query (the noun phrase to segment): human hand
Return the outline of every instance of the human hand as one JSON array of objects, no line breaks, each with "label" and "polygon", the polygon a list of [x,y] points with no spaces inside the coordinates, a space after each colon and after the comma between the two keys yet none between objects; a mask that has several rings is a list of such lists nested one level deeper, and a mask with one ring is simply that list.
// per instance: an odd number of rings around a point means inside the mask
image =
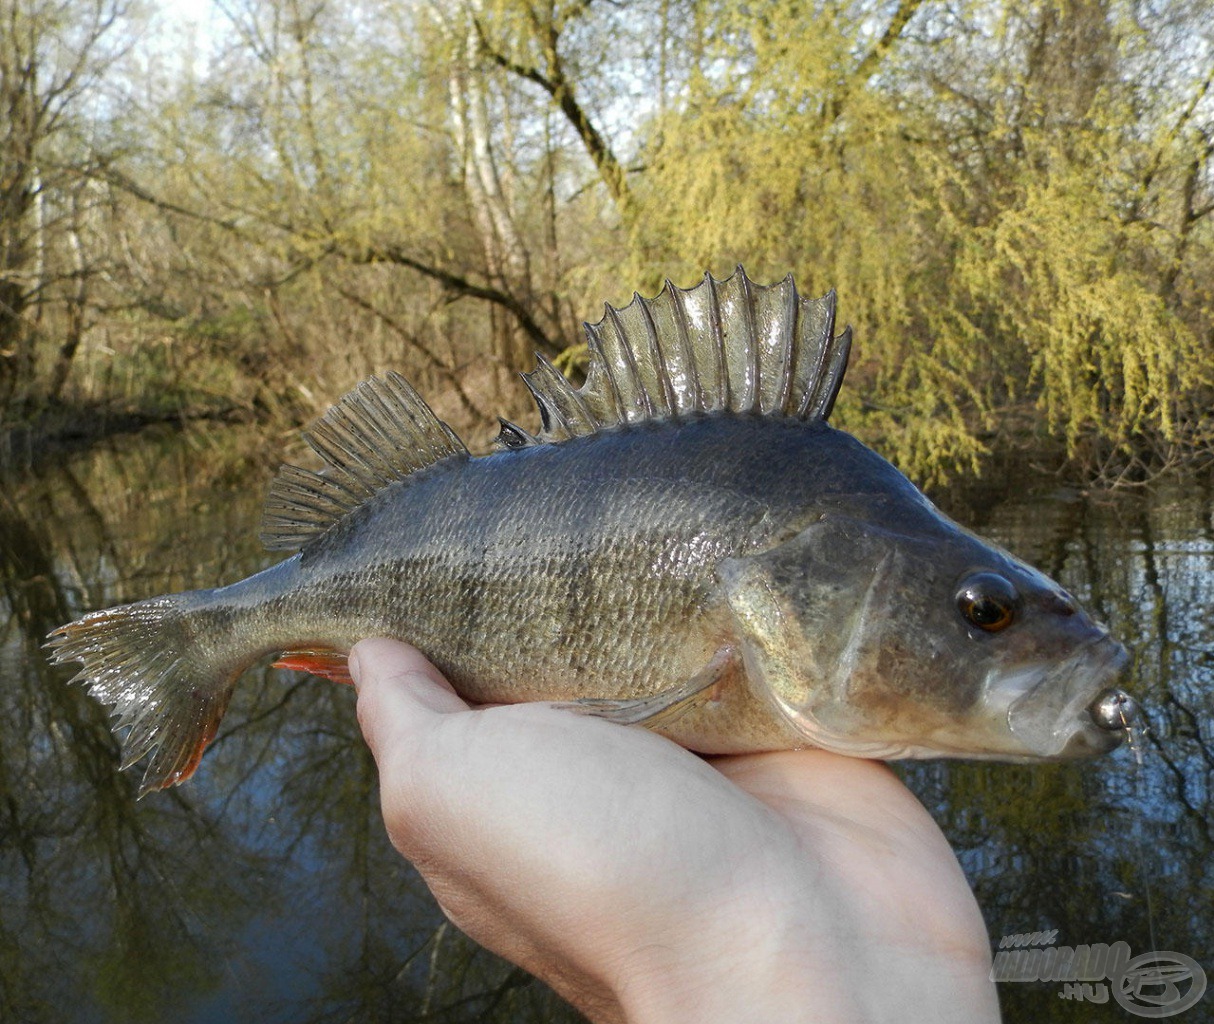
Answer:
[{"label": "human hand", "polygon": [[999,1020],[987,936],[976,902],[945,838],[912,793],[882,764],[811,750],[703,759],[654,734],[535,703],[470,709],[418,651],[393,641],[368,639],[351,651],[350,670],[358,688],[358,719],[379,766],[383,814],[393,845],[417,867],[447,916],[471,938],[537,975],[596,1022],[990,1021]]}]

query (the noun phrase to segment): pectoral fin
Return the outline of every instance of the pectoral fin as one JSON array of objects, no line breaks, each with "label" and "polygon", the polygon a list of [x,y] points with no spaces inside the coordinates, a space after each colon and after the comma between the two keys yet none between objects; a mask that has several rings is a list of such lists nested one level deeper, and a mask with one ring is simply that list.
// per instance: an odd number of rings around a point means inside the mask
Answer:
[{"label": "pectoral fin", "polygon": [[621,700],[601,699],[582,699],[570,702],[558,702],[553,706],[627,725],[641,724],[651,729],[666,726],[696,706],[712,698],[712,689],[729,671],[736,657],[736,649],[730,645],[720,648],[705,668],[680,685],[645,697]]}]

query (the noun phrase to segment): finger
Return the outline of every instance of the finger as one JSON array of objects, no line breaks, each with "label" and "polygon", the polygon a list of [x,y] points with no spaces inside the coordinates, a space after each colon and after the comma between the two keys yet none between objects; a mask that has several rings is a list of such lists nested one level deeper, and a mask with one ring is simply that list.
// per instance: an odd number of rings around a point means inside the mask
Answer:
[{"label": "finger", "polygon": [[462,701],[435,667],[415,648],[393,640],[371,639],[358,642],[350,652],[349,667],[358,695],[357,713],[360,726],[376,760],[425,726],[433,716],[467,710],[468,705]]}]

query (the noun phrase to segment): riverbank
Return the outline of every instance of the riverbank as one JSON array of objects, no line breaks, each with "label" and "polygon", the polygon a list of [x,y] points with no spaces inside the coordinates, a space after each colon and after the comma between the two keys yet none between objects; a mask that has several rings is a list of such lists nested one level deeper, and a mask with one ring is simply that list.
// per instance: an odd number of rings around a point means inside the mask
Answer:
[{"label": "riverbank", "polygon": [[[962,469],[922,488],[940,506],[959,518],[980,518],[983,506],[1006,495],[1008,479],[1040,481],[1034,491],[1044,493],[1054,488],[1107,489],[1142,487],[1168,471],[1202,472],[1214,465],[1213,439],[1199,434],[1199,424],[1169,442],[1143,440],[1140,451],[1110,451],[1095,438],[1068,449],[1065,440],[1046,430],[1039,413],[1028,407],[1008,412],[997,428],[980,436],[986,451],[973,470]],[[215,401],[169,406],[162,402],[140,407],[129,402],[119,405],[104,402],[62,403],[46,408],[26,421],[0,424],[0,470],[27,469],[64,454],[88,449],[112,438],[158,427],[187,429],[201,424],[260,425],[268,438],[298,438],[305,427],[323,412],[324,401],[307,407],[302,402],[266,401],[263,393],[250,403]],[[475,455],[489,452],[498,426],[488,418],[470,423],[467,416],[454,425]],[[883,439],[861,428],[850,432],[897,464],[897,458]],[[432,396],[436,410],[449,404],[441,393]],[[517,413],[503,406],[501,412],[513,418]],[[518,420],[527,427],[530,414]]]},{"label": "riverbank", "polygon": [[26,422],[0,423],[0,470],[28,468],[65,453],[83,450],[116,436],[136,433],[151,427],[170,425],[181,427],[201,423],[248,424],[267,417],[248,407],[236,405],[153,410],[110,407],[102,402],[84,405],[62,405],[47,409]]}]

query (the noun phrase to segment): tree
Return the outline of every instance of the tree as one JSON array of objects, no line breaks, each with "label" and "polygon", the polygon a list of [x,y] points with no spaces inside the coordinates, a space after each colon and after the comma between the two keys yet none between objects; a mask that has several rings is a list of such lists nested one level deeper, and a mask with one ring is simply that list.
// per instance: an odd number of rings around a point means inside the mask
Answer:
[{"label": "tree", "polygon": [[82,121],[85,105],[95,100],[100,81],[122,50],[128,13],[125,0],[1,0],[0,11],[0,405],[28,402],[39,370],[39,344],[48,312],[57,302],[65,306],[72,321],[55,364],[53,393],[61,388],[78,343],[91,263],[83,248],[83,221],[92,194],[87,183],[88,166],[96,159]]},{"label": "tree", "polygon": [[[645,264],[729,264],[728,252],[773,272],[791,265],[806,289],[839,288],[844,313],[857,327],[856,386],[844,393],[840,415],[920,477],[934,480],[966,468],[1044,412],[1038,438],[1061,433],[1069,452],[1098,473],[1136,472],[1184,446],[1206,444],[1200,411],[1210,393],[1210,303],[1195,293],[1193,270],[1209,261],[1214,41],[1191,38],[1192,25],[1211,23],[1209,3],[1179,3],[1160,14],[1092,2],[1013,5],[984,13],[950,5],[900,5],[820,13],[812,31],[797,31],[805,11],[776,1],[742,13],[722,4],[704,43],[709,58],[688,75],[685,96],[650,129],[645,180]],[[1184,300],[1168,282],[1186,280]]]},{"label": "tree", "polygon": [[[1209,0],[1171,0],[1146,8],[1092,0],[975,6],[940,0],[817,2],[702,0],[430,0],[423,6],[347,0],[238,0],[225,6],[228,28],[207,59],[109,77],[88,136],[77,98],[33,171],[9,172],[6,263],[10,311],[2,382],[44,373],[44,393],[79,394],[73,373],[95,322],[128,365],[168,366],[167,352],[187,351],[197,393],[224,391],[249,408],[299,419],[368,372],[396,365],[442,393],[466,422],[519,408],[513,373],[530,368],[532,348],[577,362],[577,322],[599,301],[728,272],[741,261],[758,280],[794,271],[805,293],[836,287],[858,343],[838,417],[925,481],[975,469],[995,447],[1057,443],[1097,475],[1134,474],[1211,443],[1203,412],[1214,390],[1214,171],[1214,15]],[[38,316],[53,308],[58,321],[35,342]]]}]

